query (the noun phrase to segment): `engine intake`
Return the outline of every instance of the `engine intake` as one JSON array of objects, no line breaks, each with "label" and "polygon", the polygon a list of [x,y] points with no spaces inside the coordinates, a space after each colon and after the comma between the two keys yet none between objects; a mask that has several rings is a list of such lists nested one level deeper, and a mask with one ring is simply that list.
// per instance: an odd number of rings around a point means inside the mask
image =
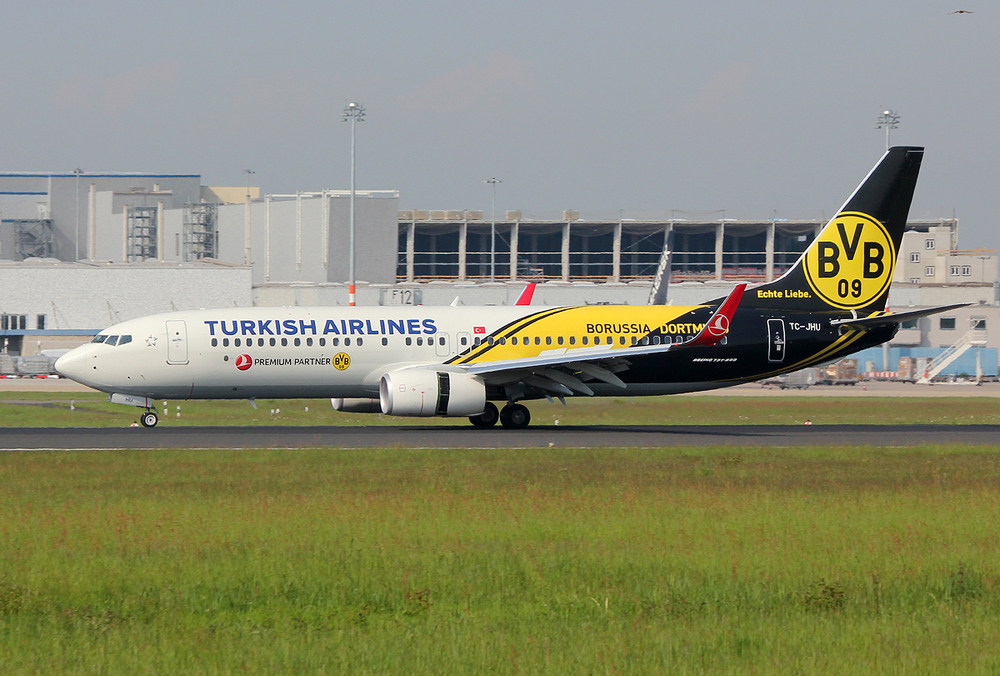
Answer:
[{"label": "engine intake", "polygon": [[479,377],[466,374],[422,368],[413,368],[385,373],[380,382],[380,400],[382,412],[387,415],[420,417],[441,416],[464,417],[484,413],[486,401],[486,390],[484,381]]}]

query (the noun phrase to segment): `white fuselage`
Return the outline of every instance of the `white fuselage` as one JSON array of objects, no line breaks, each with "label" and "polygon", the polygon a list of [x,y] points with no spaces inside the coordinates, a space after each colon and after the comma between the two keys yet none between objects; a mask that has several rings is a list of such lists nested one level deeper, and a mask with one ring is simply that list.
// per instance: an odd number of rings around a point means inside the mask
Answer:
[{"label": "white fuselage", "polygon": [[[62,374],[98,390],[156,398],[351,397],[378,397],[380,377],[387,371],[417,365],[438,364],[468,349],[478,337],[489,335],[502,326],[539,310],[528,306],[486,308],[402,306],[398,308],[248,308],[175,312],[127,321],[100,332],[106,342],[85,344],[60,358],[56,368]],[[130,336],[125,344],[108,345],[112,336]]]}]

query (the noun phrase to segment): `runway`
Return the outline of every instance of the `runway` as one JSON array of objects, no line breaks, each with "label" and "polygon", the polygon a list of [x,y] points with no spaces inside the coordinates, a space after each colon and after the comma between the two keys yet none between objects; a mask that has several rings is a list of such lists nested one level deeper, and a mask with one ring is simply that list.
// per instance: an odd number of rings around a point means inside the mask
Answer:
[{"label": "runway", "polygon": [[222,448],[458,448],[617,447],[722,446],[747,447],[759,446],[870,445],[902,447],[936,444],[1000,445],[1000,425],[920,425],[896,426],[884,425],[614,426],[539,426],[517,431],[501,429],[479,430],[467,425],[435,426],[394,427],[159,427],[154,429],[136,428],[6,428],[0,436],[0,450],[52,450],[184,448],[193,449]]}]

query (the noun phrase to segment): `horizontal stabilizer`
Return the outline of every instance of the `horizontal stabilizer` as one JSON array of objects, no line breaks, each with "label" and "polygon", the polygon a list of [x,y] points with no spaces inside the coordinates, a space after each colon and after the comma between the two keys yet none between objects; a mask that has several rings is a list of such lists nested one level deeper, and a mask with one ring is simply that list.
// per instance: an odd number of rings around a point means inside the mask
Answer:
[{"label": "horizontal stabilizer", "polygon": [[954,304],[896,313],[889,313],[870,317],[833,320],[829,323],[833,326],[844,326],[850,328],[865,330],[895,324],[901,324],[902,322],[936,314],[954,309],[971,305],[971,302]]}]

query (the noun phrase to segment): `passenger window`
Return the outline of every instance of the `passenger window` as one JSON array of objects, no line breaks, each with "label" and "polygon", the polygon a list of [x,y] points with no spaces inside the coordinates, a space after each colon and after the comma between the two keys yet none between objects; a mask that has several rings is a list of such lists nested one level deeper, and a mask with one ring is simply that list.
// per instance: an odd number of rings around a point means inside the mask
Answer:
[{"label": "passenger window", "polygon": [[269,339],[269,345],[272,347],[276,345],[276,339],[273,337]]},{"label": "passenger window", "polygon": [[326,344],[326,339],[324,338],[319,338],[318,342],[319,344],[319,346],[324,347]]},{"label": "passenger window", "polygon": [[626,340],[625,336],[620,336],[620,344],[622,345],[626,345]]},{"label": "passenger window", "polygon": [[557,339],[558,345],[563,345],[564,343],[564,338],[561,336],[560,335]]},{"label": "passenger window", "polygon": [[416,341],[417,346],[422,346],[423,344],[423,339],[422,337],[418,337],[417,336]]},{"label": "passenger window", "polygon": [[552,345],[552,337],[550,336],[546,336],[545,340],[545,344],[548,345]]},{"label": "passenger window", "polygon": [[241,340],[240,338],[236,338],[235,340],[234,338],[234,346],[236,347],[240,347],[241,345]]},{"label": "passenger window", "polygon": [[511,344],[513,345],[517,345],[518,343],[518,339],[516,336],[512,336],[514,337],[511,337]]},{"label": "passenger window", "polygon": [[501,337],[499,341],[501,345],[506,345],[507,339],[506,341],[506,337]]},{"label": "passenger window", "polygon": [[463,347],[467,345],[467,338],[463,336],[463,337],[460,338],[460,343]]},{"label": "passenger window", "polygon": [[537,335],[534,339],[534,344],[536,345],[540,345],[541,343],[541,338],[538,336]]},{"label": "passenger window", "polygon": [[351,344],[351,340],[349,337],[345,337],[344,340],[344,345],[346,346],[350,346]]},{"label": "passenger window", "polygon": [[313,344],[313,339],[310,337],[306,339],[306,345],[311,347]]},{"label": "passenger window", "polygon": [[659,345],[661,340],[660,335],[659,337],[658,335],[653,337],[653,344],[655,345]]},{"label": "passenger window", "polygon": [[405,344],[408,346],[411,346],[412,344],[412,338],[408,336],[405,340]]},{"label": "passenger window", "polygon": [[258,347],[263,347],[264,345],[264,339],[262,338],[258,338]]},{"label": "passenger window", "polygon": [[382,336],[381,343],[383,346],[387,346],[388,342],[387,338]]},{"label": "passenger window", "polygon": [[331,345],[335,347],[339,345],[339,338],[335,337],[331,339]]},{"label": "passenger window", "polygon": [[360,337],[359,336],[356,340],[356,345],[360,347],[361,346],[363,345],[363,339]]},{"label": "passenger window", "polygon": [[576,344],[576,340],[575,336],[570,336],[569,339],[569,343],[570,345],[574,345]]},{"label": "passenger window", "polygon": [[228,347],[229,345],[229,340],[228,338],[224,338],[223,341],[223,347]]},{"label": "passenger window", "polygon": [[488,339],[488,344],[489,346],[493,346],[495,344],[495,340],[493,336],[490,336]]},{"label": "passenger window", "polygon": [[474,340],[474,346],[478,346],[480,345],[482,341],[480,337],[476,337]]},{"label": "passenger window", "polygon": [[634,346],[638,343],[636,336],[632,336],[631,339],[631,345]]},{"label": "passenger window", "polygon": [[583,336],[582,339],[582,344],[584,345],[588,345],[588,338],[587,336]]},{"label": "passenger window", "polygon": [[281,344],[282,346],[286,346],[288,345],[288,341],[286,337],[282,337],[281,340]]},{"label": "passenger window", "polygon": [[212,338],[211,343],[212,347],[217,347],[218,345],[218,339],[216,338]]},{"label": "passenger window", "polygon": [[297,337],[293,339],[293,345],[297,347],[301,345],[301,341],[300,338]]},{"label": "passenger window", "polygon": [[445,338],[442,336],[440,337],[439,338],[439,345],[444,346],[446,341],[445,342]]}]

